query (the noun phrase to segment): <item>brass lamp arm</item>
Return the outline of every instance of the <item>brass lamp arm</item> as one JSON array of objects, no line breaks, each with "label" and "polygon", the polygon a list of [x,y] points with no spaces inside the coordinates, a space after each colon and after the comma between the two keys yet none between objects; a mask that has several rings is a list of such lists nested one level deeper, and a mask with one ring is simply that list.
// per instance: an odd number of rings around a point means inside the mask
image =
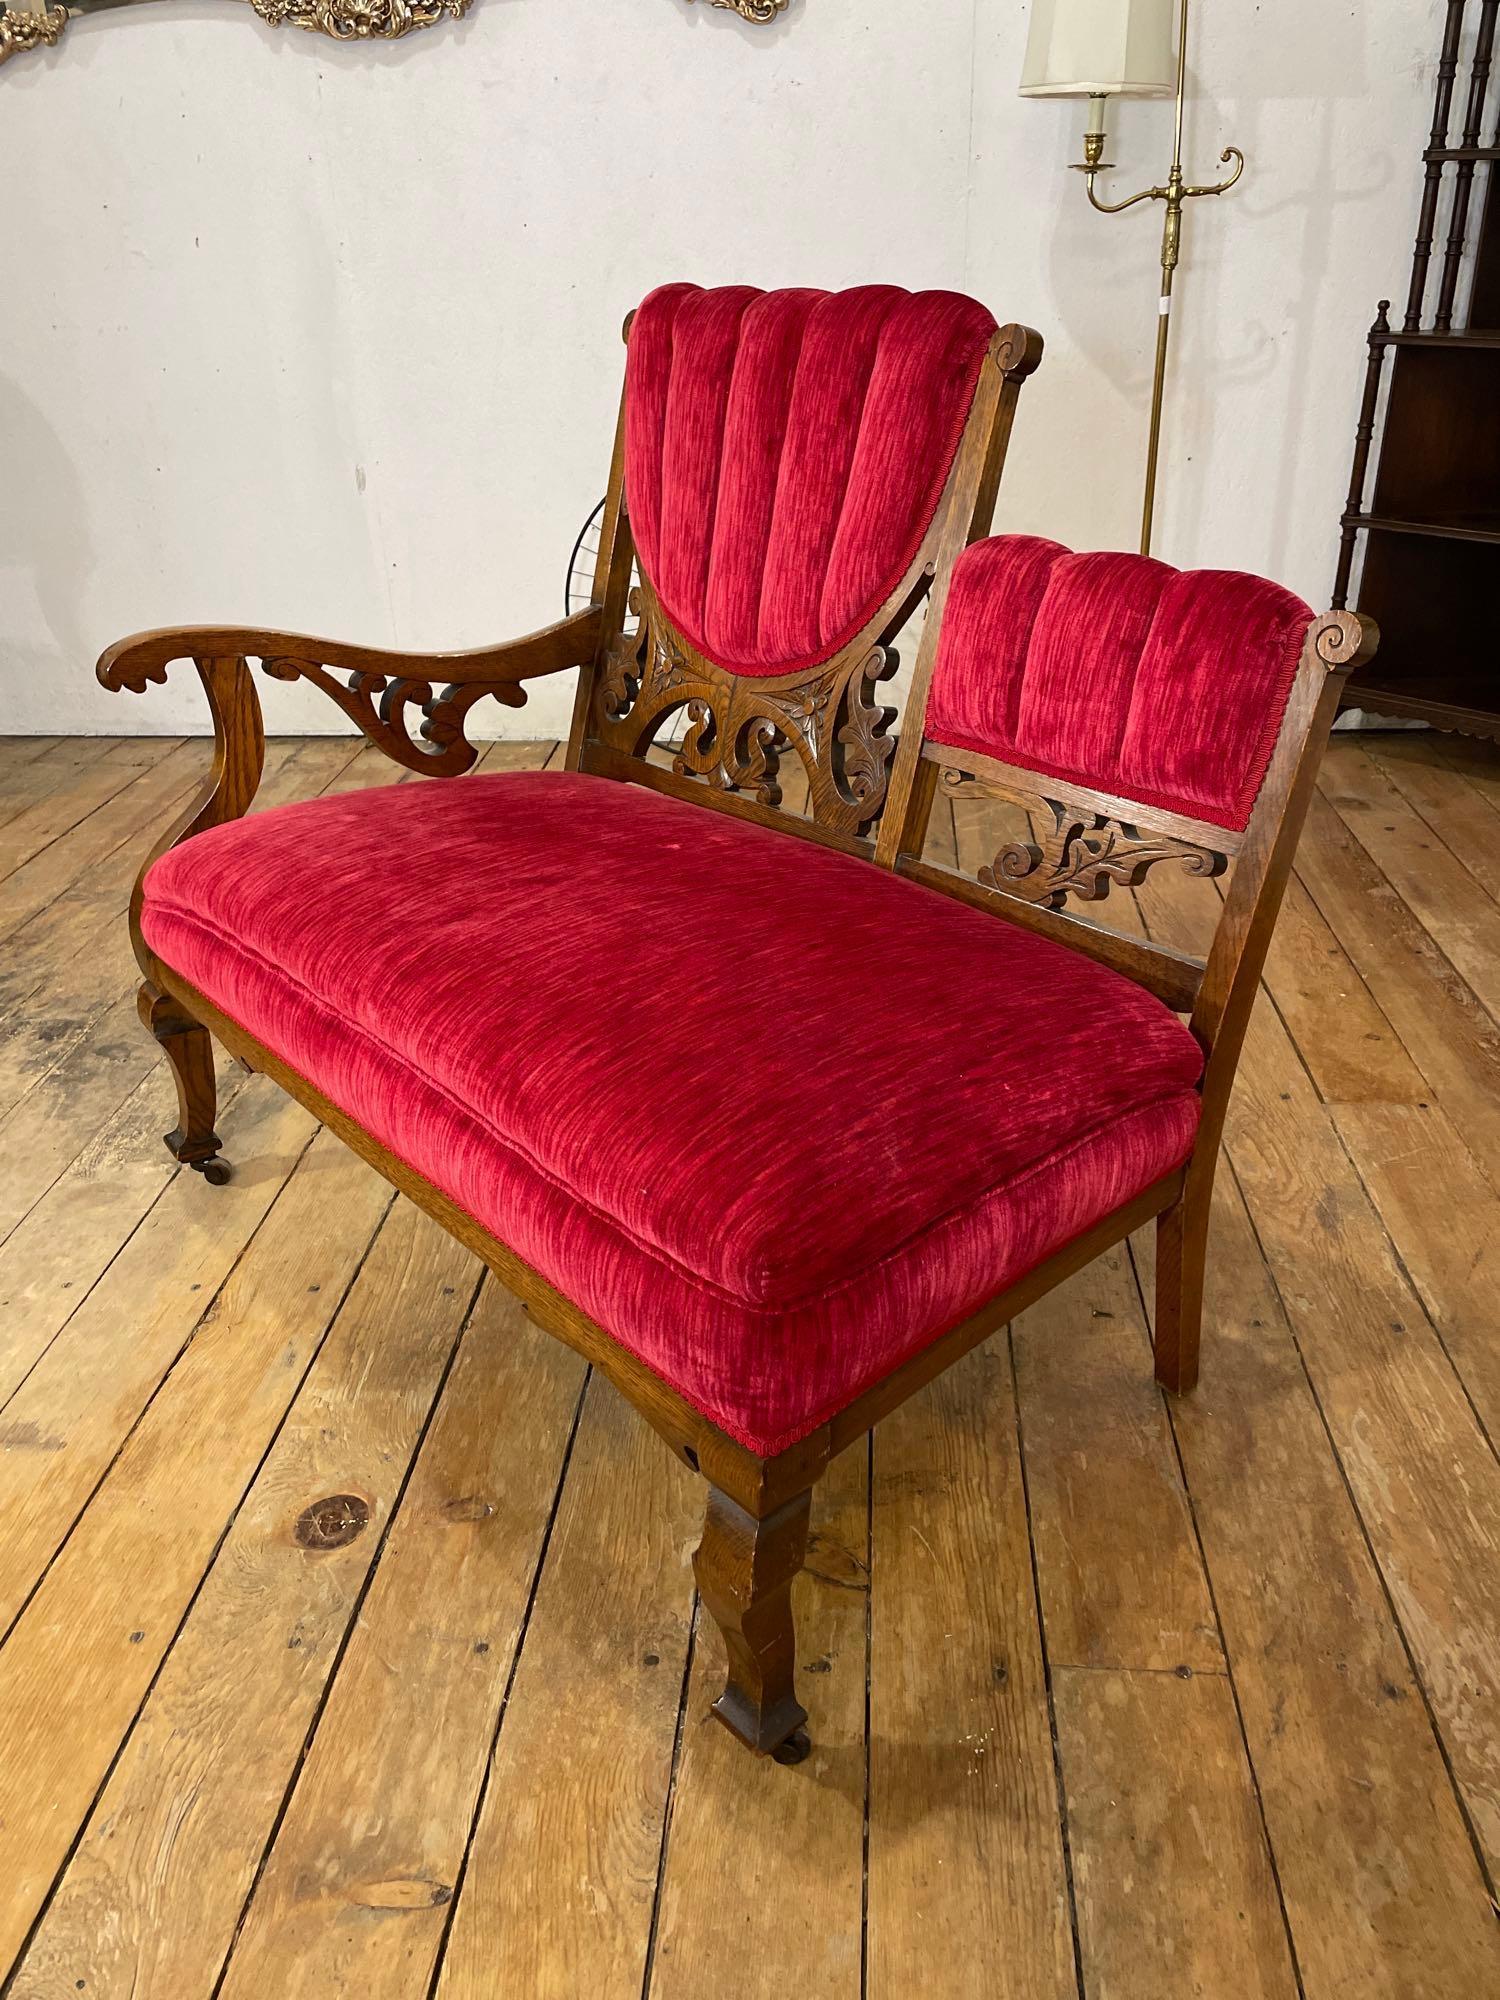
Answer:
[{"label": "brass lamp arm", "polygon": [[1177,185],[1152,186],[1120,201],[1109,202],[1099,199],[1096,190],[1097,177],[1103,166],[1086,163],[1082,169],[1089,201],[1099,212],[1109,214],[1119,213],[1143,201],[1158,200],[1170,203],[1198,197],[1220,195],[1234,186],[1244,170],[1245,156],[1239,148],[1228,145],[1220,155],[1221,164],[1234,161],[1234,169],[1226,178],[1216,184],[1196,185],[1181,183],[1179,169],[1173,169]]},{"label": "brass lamp arm", "polygon": [[1098,171],[1090,169],[1085,171],[1085,185],[1088,198],[1092,206],[1101,213],[1110,214],[1118,213],[1144,201],[1169,199],[1169,189],[1159,186],[1150,187],[1122,200],[1111,202],[1102,201],[1094,190]]}]

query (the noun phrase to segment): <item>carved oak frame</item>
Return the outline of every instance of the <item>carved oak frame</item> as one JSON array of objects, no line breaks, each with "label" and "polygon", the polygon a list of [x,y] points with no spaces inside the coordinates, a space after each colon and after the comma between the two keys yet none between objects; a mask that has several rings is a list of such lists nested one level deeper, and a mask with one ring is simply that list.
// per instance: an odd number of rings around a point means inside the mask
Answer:
[{"label": "carved oak frame", "polygon": [[[791,1764],[807,1754],[806,1713],[796,1698],[790,1585],[803,1563],[812,1490],[830,1460],[954,1361],[1151,1216],[1158,1217],[1157,1379],[1181,1392],[1194,1383],[1212,1165],[1241,1039],[1342,677],[1374,647],[1372,630],[1346,612],[1319,621],[1310,632],[1260,801],[1238,846],[1239,864],[1207,963],[1103,932],[1058,909],[1052,853],[995,869],[995,888],[932,867],[919,857],[941,770],[1000,787],[1019,774],[924,741],[921,724],[951,567],[965,545],[988,530],[1020,383],[1041,357],[1038,336],[1009,327],[993,340],[931,531],[887,603],[844,648],[803,675],[739,682],[689,647],[644,585],[636,634],[625,632],[633,551],[624,490],[622,402],[591,606],[529,638],[463,655],[399,655],[247,628],[201,628],[148,633],[108,648],[97,669],[104,686],[141,691],[181,657],[194,660],[216,728],[213,772],[187,811],[145,858],[131,903],[131,936],[142,971],[141,1016],[170,1058],[180,1107],[168,1150],[211,1180],[228,1178],[217,1138],[211,1036],[254,1069],[269,1075],[482,1260],[543,1326],[600,1368],[709,1489],[703,1538],[694,1560],[698,1588],[726,1643],[729,1677],[714,1712],[748,1747]],[[527,679],[580,666],[566,765],[640,784],[851,852],[1050,934],[1113,966],[1186,1011],[1207,1054],[1202,1125],[1193,1158],[1062,1249],[786,1451],[762,1459],[722,1432],[430,1182],[426,1182],[149,950],[139,924],[145,869],[169,847],[247,811],[261,775],[264,738],[249,658],[274,677],[311,679],[398,764],[447,776],[467,770],[477,754],[464,731],[472,707],[484,696],[521,706]],[[901,737],[893,745],[869,692],[889,665],[888,640],[928,589],[932,596]],[[791,751],[807,764],[814,817],[800,820],[777,811],[775,756]],[[675,770],[643,758],[665,716],[692,701],[702,706]],[[1204,829],[1130,806],[1127,827],[1153,822],[1170,845]],[[1095,821],[1127,803],[1067,788],[1063,805]],[[808,730],[809,700],[823,720]],[[1025,901],[998,884],[1020,883]]]}]

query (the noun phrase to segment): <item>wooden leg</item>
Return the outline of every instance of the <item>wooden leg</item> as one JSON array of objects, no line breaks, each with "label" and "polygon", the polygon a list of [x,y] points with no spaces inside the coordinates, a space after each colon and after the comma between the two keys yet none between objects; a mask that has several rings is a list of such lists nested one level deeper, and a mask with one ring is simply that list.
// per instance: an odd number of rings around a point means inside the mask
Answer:
[{"label": "wooden leg", "polygon": [[212,1045],[208,1031],[181,1007],[180,1003],[147,981],[138,990],[138,1011],[143,1022],[164,1050],[177,1085],[179,1124],[163,1141],[174,1158],[200,1172],[209,1183],[220,1186],[230,1179],[230,1165],[219,1156],[223,1145],[214,1129],[216,1090]]},{"label": "wooden leg", "polygon": [[807,1715],[794,1690],[795,1642],[790,1590],[806,1554],[811,1492],[802,1492],[759,1521],[718,1489],[710,1488],[703,1538],[693,1560],[700,1595],[724,1636],[729,1664],[727,1687],[714,1706],[714,1713],[746,1746],[788,1763],[800,1762],[811,1746],[802,1727]]},{"label": "wooden leg", "polygon": [[1188,1394],[1198,1383],[1199,1353],[1212,1184],[1195,1185],[1190,1175],[1187,1187],[1176,1203],[1157,1217],[1154,1356],[1156,1381],[1175,1394]]}]

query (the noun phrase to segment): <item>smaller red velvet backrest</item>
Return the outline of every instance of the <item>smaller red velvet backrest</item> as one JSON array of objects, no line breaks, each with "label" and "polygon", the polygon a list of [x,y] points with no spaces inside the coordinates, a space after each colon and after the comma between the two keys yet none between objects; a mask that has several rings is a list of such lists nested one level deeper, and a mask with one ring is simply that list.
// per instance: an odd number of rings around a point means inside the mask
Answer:
[{"label": "smaller red velvet backrest", "polygon": [[625,474],[627,505],[639,564],[668,619],[699,653],[731,673],[758,677],[794,673],[828,660],[864,628],[896,590],[921,549],[958,449],[995,322],[987,309],[960,294],[871,285],[836,293],[669,284],[649,294],[631,320],[626,383]]},{"label": "smaller red velvet backrest", "polygon": [[1180,571],[1148,557],[1114,552],[1075,553],[1042,538],[1014,535],[976,542],[955,565],[926,711],[925,741],[972,751],[1010,766],[1242,833],[1265,776],[1313,613],[1301,599],[1274,583],[1238,571]]}]

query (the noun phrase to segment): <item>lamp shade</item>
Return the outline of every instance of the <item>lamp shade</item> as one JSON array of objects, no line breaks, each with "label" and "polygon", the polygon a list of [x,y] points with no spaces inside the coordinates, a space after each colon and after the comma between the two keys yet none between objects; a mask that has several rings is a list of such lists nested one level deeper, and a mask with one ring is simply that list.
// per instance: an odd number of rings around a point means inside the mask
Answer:
[{"label": "lamp shade", "polygon": [[1172,30],[1173,0],[1032,0],[1031,23],[1020,91],[1024,96],[1164,95],[1176,88]]}]

